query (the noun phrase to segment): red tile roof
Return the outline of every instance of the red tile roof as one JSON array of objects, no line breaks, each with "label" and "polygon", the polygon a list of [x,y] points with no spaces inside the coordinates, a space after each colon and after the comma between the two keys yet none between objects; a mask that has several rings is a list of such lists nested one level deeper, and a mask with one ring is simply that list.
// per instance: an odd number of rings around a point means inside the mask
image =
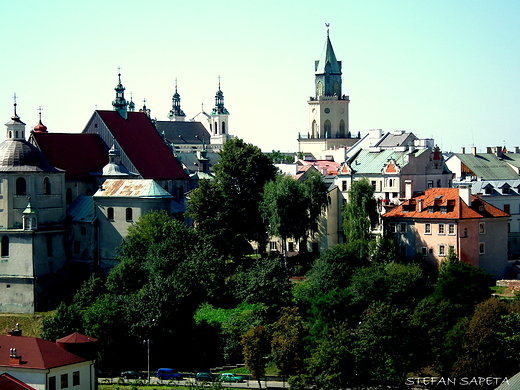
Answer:
[{"label": "red tile roof", "polygon": [[86,336],[77,332],[75,332],[58,340],[55,342],[60,343],[90,343],[98,341],[98,339]]},{"label": "red tile roof", "polygon": [[35,390],[34,388],[17,379],[6,373],[0,375],[0,389],[5,390]]},{"label": "red tile roof", "polygon": [[[3,367],[18,367],[38,369],[46,369],[64,366],[81,362],[85,362],[86,360],[62,349],[56,343],[33,337],[15,336],[0,336],[0,370]],[[10,363],[10,349],[15,347],[17,356],[21,357],[21,365],[14,365]]]},{"label": "red tile roof", "polygon": [[189,178],[182,168],[182,166],[165,143],[146,114],[139,112],[128,112],[128,117],[126,120],[120,116],[118,112],[114,111],[102,111],[98,110],[97,113],[115,138],[121,148],[139,172],[143,178],[147,179],[164,180],[174,180],[179,179],[184,180]]},{"label": "red tile roof", "polygon": [[91,178],[88,172],[99,172],[108,162],[108,154],[106,148],[98,134],[77,134],[38,132],[34,132],[32,135],[38,146],[49,162],[53,166],[66,171],[66,180],[87,180]]},{"label": "red tile roof", "polygon": [[[470,208],[460,197],[458,188],[433,188],[427,190],[424,194],[416,196],[404,202],[400,205],[384,214],[383,217],[421,218],[436,219],[465,219],[482,218],[507,217],[510,215],[477,197],[472,195],[472,204]],[[422,199],[422,212],[419,211],[419,203]]]}]

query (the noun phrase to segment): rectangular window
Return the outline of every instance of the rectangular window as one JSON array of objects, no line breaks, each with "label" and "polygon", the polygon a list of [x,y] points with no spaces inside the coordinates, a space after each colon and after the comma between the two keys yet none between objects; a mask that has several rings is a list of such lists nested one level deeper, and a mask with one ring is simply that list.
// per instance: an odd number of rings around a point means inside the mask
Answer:
[{"label": "rectangular window", "polygon": [[428,190],[429,188],[433,188],[433,180],[428,180],[427,185]]},{"label": "rectangular window", "polygon": [[111,221],[115,220],[114,219],[114,209],[111,207],[110,206],[107,210],[107,219]]},{"label": "rectangular window", "polygon": [[485,234],[485,224],[484,222],[480,222],[479,225],[479,234]]},{"label": "rectangular window", "polygon": [[50,378],[49,376],[49,383],[48,381],[49,390],[56,390],[56,378],[55,376],[51,376]]},{"label": "rectangular window", "polygon": [[61,377],[61,389],[68,388],[68,374],[62,374]]},{"label": "rectangular window", "polygon": [[479,243],[479,254],[485,254],[485,243]]},{"label": "rectangular window", "polygon": [[277,243],[275,241],[271,241],[270,244],[270,251],[276,251],[277,249]]},{"label": "rectangular window", "polygon": [[421,255],[423,256],[427,256],[427,249],[426,247],[422,247],[421,250]]},{"label": "rectangular window", "polygon": [[80,385],[80,371],[74,371],[73,374],[72,378],[73,380],[73,386],[77,386]]},{"label": "rectangular window", "polygon": [[407,224],[405,223],[400,223],[399,226],[399,232],[402,233],[406,233],[407,229]]},{"label": "rectangular window", "polygon": [[510,205],[508,204],[504,204],[503,209],[503,211],[509,214],[510,214]]},{"label": "rectangular window", "polygon": [[424,226],[424,234],[431,234],[431,225],[430,223],[426,223]]},{"label": "rectangular window", "polygon": [[438,252],[439,256],[446,256],[446,250],[445,245],[439,245],[438,250],[439,248]]},{"label": "rectangular window", "polygon": [[371,184],[373,191],[376,191],[376,181],[371,181]]},{"label": "rectangular window", "polygon": [[441,223],[439,223],[438,226],[438,234],[440,235],[444,235],[445,233],[445,224]]},{"label": "rectangular window", "polygon": [[294,242],[288,242],[288,250],[289,252],[293,252],[295,251],[294,246]]},{"label": "rectangular window", "polygon": [[347,182],[348,181],[344,180],[342,182],[342,190],[343,192],[347,191]]},{"label": "rectangular window", "polygon": [[451,235],[455,235],[455,224],[449,224],[448,227],[448,234]]},{"label": "rectangular window", "polygon": [[392,222],[389,224],[390,230],[391,233],[396,233],[397,231],[397,224],[395,222]]},{"label": "rectangular window", "polygon": [[450,244],[448,250],[451,251],[453,251],[454,255],[455,253],[455,246],[451,245]]}]

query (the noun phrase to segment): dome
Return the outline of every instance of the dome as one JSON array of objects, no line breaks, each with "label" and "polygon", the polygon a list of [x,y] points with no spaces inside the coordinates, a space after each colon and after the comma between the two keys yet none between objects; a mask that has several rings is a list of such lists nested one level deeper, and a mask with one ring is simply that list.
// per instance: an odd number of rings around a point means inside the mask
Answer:
[{"label": "dome", "polygon": [[3,141],[0,145],[0,171],[34,171],[57,172],[58,170],[50,165],[40,150],[25,140],[19,140],[10,139]]}]

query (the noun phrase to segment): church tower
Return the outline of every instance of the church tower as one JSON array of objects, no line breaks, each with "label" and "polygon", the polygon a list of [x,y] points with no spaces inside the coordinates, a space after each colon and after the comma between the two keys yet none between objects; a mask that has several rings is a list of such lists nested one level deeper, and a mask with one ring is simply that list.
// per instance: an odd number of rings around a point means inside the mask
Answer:
[{"label": "church tower", "polygon": [[315,85],[315,94],[308,100],[309,116],[309,126],[307,132],[299,135],[298,143],[300,152],[312,154],[317,159],[322,158],[325,151],[350,146],[358,140],[351,137],[349,126],[349,96],[343,94],[342,81],[342,62],[337,60],[329,35],[329,24],[326,24],[327,34],[325,44],[320,59],[315,61],[314,71]]},{"label": "church tower", "polygon": [[221,90],[220,85],[220,78],[219,76],[218,90],[215,96],[215,106],[212,111],[211,116],[211,125],[210,125],[212,144],[224,144],[228,138],[229,131],[228,126],[228,120],[229,114],[228,110],[224,107],[224,96]]},{"label": "church tower", "polygon": [[119,73],[118,75],[119,81],[116,87],[115,88],[116,93],[116,97],[112,104],[114,108],[114,110],[118,112],[124,119],[127,119],[127,113],[128,103],[125,99],[124,94],[125,89],[121,82],[121,74]]},{"label": "church tower", "polygon": [[175,92],[172,98],[172,108],[167,115],[171,122],[172,121],[184,121],[186,116],[186,115],[181,108],[180,103],[180,96],[177,90],[177,81],[176,79],[175,88]]}]

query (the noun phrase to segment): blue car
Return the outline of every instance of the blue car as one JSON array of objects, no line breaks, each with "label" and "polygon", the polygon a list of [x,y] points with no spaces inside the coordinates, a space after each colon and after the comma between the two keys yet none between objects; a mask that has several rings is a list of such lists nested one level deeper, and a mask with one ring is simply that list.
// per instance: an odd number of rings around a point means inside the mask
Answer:
[{"label": "blue car", "polygon": [[171,368],[159,368],[157,372],[157,378],[161,380],[163,380],[182,379],[182,374],[178,372]]}]

